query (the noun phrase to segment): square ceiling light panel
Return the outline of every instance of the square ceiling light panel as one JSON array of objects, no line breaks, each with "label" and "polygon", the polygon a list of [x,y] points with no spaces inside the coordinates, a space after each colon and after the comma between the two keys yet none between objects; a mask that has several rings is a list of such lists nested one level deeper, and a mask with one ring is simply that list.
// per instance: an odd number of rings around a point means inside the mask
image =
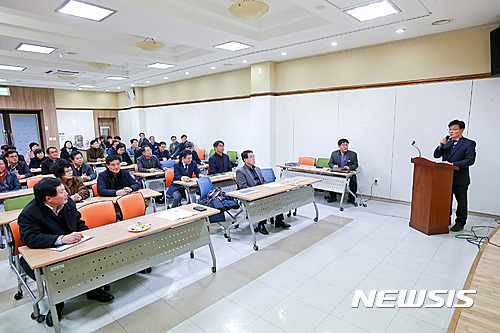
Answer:
[{"label": "square ceiling light panel", "polygon": [[67,0],[60,6],[55,10],[56,12],[69,15],[87,19],[99,22],[103,21],[105,19],[118,11],[110,9],[104,7],[81,1],[73,0]]},{"label": "square ceiling light panel", "polygon": [[387,0],[370,3],[345,10],[347,14],[352,16],[358,20],[362,22],[394,14],[401,12],[393,3]]}]

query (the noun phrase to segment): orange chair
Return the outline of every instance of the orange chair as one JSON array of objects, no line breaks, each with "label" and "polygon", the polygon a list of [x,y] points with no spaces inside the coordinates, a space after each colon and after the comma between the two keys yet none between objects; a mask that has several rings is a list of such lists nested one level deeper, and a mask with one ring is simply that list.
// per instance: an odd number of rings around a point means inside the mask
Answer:
[{"label": "orange chair", "polygon": [[103,201],[91,203],[83,206],[78,209],[82,216],[81,218],[90,229],[98,227],[116,222],[116,213],[113,201],[108,199],[107,201]]},{"label": "orange chair", "polygon": [[45,177],[35,177],[33,178],[29,178],[27,179],[27,183],[26,183],[28,188],[32,188],[40,181]]},{"label": "orange chair", "polygon": [[[134,164],[134,169],[136,174],[137,173],[139,172],[138,169],[138,165],[136,164]],[[137,181],[138,180],[138,176],[135,176],[135,180]]]},{"label": "orange chair", "polygon": [[167,171],[165,173],[165,186],[168,187],[173,180],[174,174],[174,170],[173,168],[171,169],[167,169]]},{"label": "orange chair", "polygon": [[307,157],[300,157],[298,162],[299,164],[304,165],[315,166],[316,162],[316,160],[315,158]]},{"label": "orange chair", "polygon": [[136,217],[145,215],[146,208],[146,204],[143,195],[139,192],[135,192],[121,197],[116,201],[122,213],[122,220],[132,219]]},{"label": "orange chair", "polygon": [[202,161],[205,160],[205,151],[204,149],[200,149],[196,151],[200,160]]},{"label": "orange chair", "polygon": [[93,195],[94,197],[98,197],[99,195],[97,189],[97,184],[93,184],[95,185],[92,185],[92,189]]}]

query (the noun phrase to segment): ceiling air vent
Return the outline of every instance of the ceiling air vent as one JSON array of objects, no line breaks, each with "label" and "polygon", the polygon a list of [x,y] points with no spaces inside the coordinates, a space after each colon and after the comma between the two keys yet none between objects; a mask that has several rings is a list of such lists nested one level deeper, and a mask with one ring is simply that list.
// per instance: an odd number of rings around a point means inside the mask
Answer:
[{"label": "ceiling air vent", "polygon": [[57,70],[50,70],[44,73],[47,73],[45,74],[60,76],[77,76],[81,74],[78,72],[73,71]]}]

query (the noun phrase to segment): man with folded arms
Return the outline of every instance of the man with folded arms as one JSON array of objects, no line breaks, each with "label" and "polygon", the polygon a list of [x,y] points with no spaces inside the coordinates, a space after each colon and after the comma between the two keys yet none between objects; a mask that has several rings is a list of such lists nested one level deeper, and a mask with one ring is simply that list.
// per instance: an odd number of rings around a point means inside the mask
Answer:
[{"label": "man with folded arms", "polygon": [[116,154],[107,156],[106,163],[107,170],[98,174],[97,189],[99,196],[104,196],[108,197],[125,195],[140,189],[140,185],[134,180],[128,171],[121,170],[120,164],[121,160],[120,156]]},{"label": "man with folded arms", "polygon": [[[81,215],[77,210],[74,201],[68,195],[62,182],[56,178],[48,177],[43,179],[34,186],[34,193],[35,197],[23,210],[19,216],[18,220],[20,235],[22,243],[30,248],[49,248],[65,244],[71,244],[79,242],[84,236],[79,232],[89,229],[81,219]],[[104,291],[100,287],[87,293],[87,298],[96,300],[102,302],[109,302],[113,300],[114,296]],[[23,269],[32,279],[35,279],[34,272],[23,258],[21,262]],[[53,327],[53,319],[50,310],[46,317],[46,322],[48,326]],[[58,303],[56,306],[58,318],[60,318],[65,303]]]}]

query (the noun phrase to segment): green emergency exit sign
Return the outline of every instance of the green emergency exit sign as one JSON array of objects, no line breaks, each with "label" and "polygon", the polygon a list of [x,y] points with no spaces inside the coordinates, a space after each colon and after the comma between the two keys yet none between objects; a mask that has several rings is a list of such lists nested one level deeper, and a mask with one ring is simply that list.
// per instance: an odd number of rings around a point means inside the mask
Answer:
[{"label": "green emergency exit sign", "polygon": [[10,89],[6,87],[0,87],[0,96],[10,96]]}]

